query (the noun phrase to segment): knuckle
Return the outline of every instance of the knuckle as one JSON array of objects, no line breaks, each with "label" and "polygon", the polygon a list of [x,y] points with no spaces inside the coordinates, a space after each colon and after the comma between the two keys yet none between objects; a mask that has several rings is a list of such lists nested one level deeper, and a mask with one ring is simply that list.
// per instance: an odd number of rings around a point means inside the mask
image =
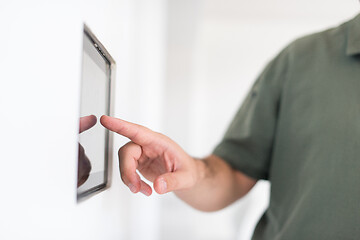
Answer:
[{"label": "knuckle", "polygon": [[155,136],[156,136],[161,139],[165,139],[164,140],[169,138],[165,135],[159,132],[154,132]]},{"label": "knuckle", "polygon": [[174,143],[173,140],[169,137],[161,133],[156,133],[157,139],[158,139],[162,142],[167,144],[172,143]]},{"label": "knuckle", "polygon": [[132,145],[132,142],[129,142],[127,143],[121,147],[119,148],[118,152],[118,156],[120,157],[125,154],[126,154],[126,153],[131,145]]}]

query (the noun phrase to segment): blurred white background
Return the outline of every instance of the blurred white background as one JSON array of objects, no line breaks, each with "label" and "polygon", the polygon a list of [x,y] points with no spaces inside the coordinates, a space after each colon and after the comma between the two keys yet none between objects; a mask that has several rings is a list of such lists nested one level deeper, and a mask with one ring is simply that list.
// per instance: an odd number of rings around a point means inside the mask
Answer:
[{"label": "blurred white background", "polygon": [[191,239],[198,240],[221,240],[250,239],[255,224],[268,204],[269,186],[268,182],[259,182],[247,197],[220,212],[212,213],[203,213],[192,209],[170,194],[159,196],[155,194],[149,198],[139,194],[134,195],[120,182],[116,152],[127,140],[119,136],[114,136],[114,154],[113,183],[111,188],[80,204],[75,201],[78,120],[79,116],[79,89],[81,65],[82,25],[85,21],[117,61],[117,75],[114,100],[115,106],[114,116],[139,123],[166,134],[175,140],[191,154],[197,157],[207,156],[220,140],[229,123],[254,80],[269,60],[287,44],[299,36],[335,26],[359,13],[360,4],[357,0],[342,1],[338,0],[327,1],[263,0],[248,1],[236,0],[70,0],[56,1],[0,0],[0,21],[2,54],[0,60],[0,159],[2,166],[2,197],[0,201],[0,239],[113,239],[136,240],[140,239],[163,240]]}]

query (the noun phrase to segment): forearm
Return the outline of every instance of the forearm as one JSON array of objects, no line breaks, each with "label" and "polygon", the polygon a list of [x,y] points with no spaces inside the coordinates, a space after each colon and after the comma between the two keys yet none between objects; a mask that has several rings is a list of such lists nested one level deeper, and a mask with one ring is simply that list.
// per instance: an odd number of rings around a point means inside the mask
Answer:
[{"label": "forearm", "polygon": [[227,206],[243,196],[255,185],[256,181],[239,172],[234,170],[224,161],[216,156],[212,155],[202,160],[196,160],[197,172],[198,174],[196,183],[192,188],[175,191],[175,194],[181,199],[196,209],[203,211],[214,211],[219,210]]}]

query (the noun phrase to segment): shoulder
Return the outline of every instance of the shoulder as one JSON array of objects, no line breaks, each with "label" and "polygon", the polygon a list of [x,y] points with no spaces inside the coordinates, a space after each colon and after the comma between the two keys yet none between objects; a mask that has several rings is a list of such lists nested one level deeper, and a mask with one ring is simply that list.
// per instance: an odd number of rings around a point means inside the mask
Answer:
[{"label": "shoulder", "polygon": [[257,85],[264,84],[274,86],[280,90],[284,84],[292,79],[296,76],[305,72],[309,72],[311,68],[316,72],[317,66],[329,64],[327,63],[337,57],[345,54],[346,42],[346,28],[348,23],[341,24],[342,25],[319,32],[310,34],[299,38],[293,41],[289,44],[269,62],[260,76],[257,81]]},{"label": "shoulder", "polygon": [[316,67],[320,65],[325,65],[334,59],[345,55],[346,43],[346,32],[347,22],[337,27],[328,29],[327,30],[311,34],[301,37],[293,41],[289,44],[269,63],[264,72],[265,76],[274,79],[270,81],[275,81],[277,86],[281,86],[295,75],[304,72],[308,72],[311,68],[316,72]]},{"label": "shoulder", "polygon": [[325,56],[332,56],[345,53],[346,37],[346,30],[347,22],[339,26],[332,28],[319,32],[310,34],[299,38],[290,43],[282,52],[283,55],[286,55],[289,61],[313,61],[319,58],[323,58]]}]

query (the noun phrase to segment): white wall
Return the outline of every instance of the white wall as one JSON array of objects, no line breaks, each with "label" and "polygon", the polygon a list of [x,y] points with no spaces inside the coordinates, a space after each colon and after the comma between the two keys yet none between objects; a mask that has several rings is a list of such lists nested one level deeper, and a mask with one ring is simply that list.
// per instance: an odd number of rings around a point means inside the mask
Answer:
[{"label": "white wall", "polygon": [[[168,8],[168,50],[167,54],[166,103],[163,116],[168,119],[164,131],[182,144],[186,150],[195,156],[201,157],[209,154],[219,141],[251,85],[266,63],[286,45],[299,36],[328,28],[352,17],[359,12],[360,6],[357,0],[348,1],[334,0],[330,1],[322,0],[315,1],[277,0],[266,1],[262,0],[252,1],[230,0],[170,0]],[[168,196],[164,201],[162,217],[167,230],[162,232],[162,239],[234,239],[245,240],[250,238],[255,224],[268,203],[269,184],[261,181],[247,197],[228,208],[217,213],[207,214],[194,211],[172,196]],[[178,229],[187,229],[179,232]],[[177,230],[178,234],[173,235]]]},{"label": "white wall", "polygon": [[[117,161],[114,161],[113,184],[111,188],[80,204],[76,203],[77,140],[79,113],[79,88],[81,68],[82,36],[83,21],[88,25],[113,56],[118,66],[116,85],[116,110],[114,115],[142,122],[156,129],[160,129],[161,95],[163,76],[165,16],[165,1],[159,0],[133,1],[129,0],[57,1],[8,1],[0,0],[1,53],[0,62],[0,149],[1,172],[0,177],[1,187],[0,210],[0,239],[158,239],[158,203],[155,197],[149,200],[141,196],[134,197],[120,182]],[[114,148],[117,148],[127,140],[116,136]]]}]

